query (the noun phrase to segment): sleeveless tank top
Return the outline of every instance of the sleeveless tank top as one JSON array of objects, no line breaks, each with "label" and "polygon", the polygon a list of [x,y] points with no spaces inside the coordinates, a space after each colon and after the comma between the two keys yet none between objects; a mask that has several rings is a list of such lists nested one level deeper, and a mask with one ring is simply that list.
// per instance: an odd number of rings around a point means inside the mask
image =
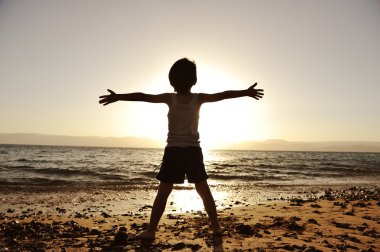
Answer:
[{"label": "sleeveless tank top", "polygon": [[177,99],[176,94],[172,93],[171,96],[171,103],[169,107],[168,118],[168,128],[167,147],[177,147],[200,146],[199,141],[198,123],[199,119],[199,106],[197,106],[198,94],[192,94],[191,100],[187,103],[180,103]]}]

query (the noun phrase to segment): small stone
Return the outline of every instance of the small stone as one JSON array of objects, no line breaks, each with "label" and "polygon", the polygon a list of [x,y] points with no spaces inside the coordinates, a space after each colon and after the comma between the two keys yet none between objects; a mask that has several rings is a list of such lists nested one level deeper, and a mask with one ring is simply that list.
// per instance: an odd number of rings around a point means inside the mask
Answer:
[{"label": "small stone", "polygon": [[100,235],[101,234],[100,230],[99,230],[96,228],[92,228],[90,231],[90,235]]},{"label": "small stone", "polygon": [[128,236],[124,230],[125,229],[120,229],[116,234],[114,238],[114,243],[117,245],[125,245],[127,244]]},{"label": "small stone", "polygon": [[183,242],[178,242],[180,243],[175,243],[177,244],[173,245],[172,250],[181,250],[185,248],[186,248],[186,244]]},{"label": "small stone", "polygon": [[236,228],[239,234],[246,235],[253,235],[254,233],[254,229],[249,225],[243,224],[239,224]]},{"label": "small stone", "polygon": [[314,208],[323,208],[319,205],[317,204],[311,204],[311,207]]},{"label": "small stone", "polygon": [[308,223],[314,224],[318,225],[318,224],[317,220],[313,219],[308,219]]},{"label": "small stone", "polygon": [[109,213],[103,212],[102,211],[101,216],[103,216],[105,218],[109,218],[112,216],[108,214]]},{"label": "small stone", "polygon": [[336,222],[332,222],[332,225],[333,223],[336,227],[345,229],[349,229],[351,228],[349,223],[342,223]]}]

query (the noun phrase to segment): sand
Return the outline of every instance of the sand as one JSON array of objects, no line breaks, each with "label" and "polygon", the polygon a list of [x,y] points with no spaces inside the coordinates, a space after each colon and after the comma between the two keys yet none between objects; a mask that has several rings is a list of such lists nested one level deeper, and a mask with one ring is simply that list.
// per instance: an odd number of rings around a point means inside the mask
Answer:
[{"label": "sand", "polygon": [[28,188],[1,186],[0,201],[0,251],[171,251],[175,250],[180,251],[380,251],[380,187],[348,187],[344,189],[320,189],[293,193],[285,192],[281,194],[272,192],[267,198],[258,200],[257,193],[248,190],[243,194],[237,192],[230,197],[217,200],[219,219],[224,231],[223,236],[213,236],[209,229],[207,216],[203,210],[186,210],[176,207],[176,203],[169,199],[168,206],[162,218],[154,241],[140,241],[134,236],[145,228],[149,218],[154,191],[145,192],[137,189],[133,190],[94,188],[56,190],[46,189],[40,187]]}]

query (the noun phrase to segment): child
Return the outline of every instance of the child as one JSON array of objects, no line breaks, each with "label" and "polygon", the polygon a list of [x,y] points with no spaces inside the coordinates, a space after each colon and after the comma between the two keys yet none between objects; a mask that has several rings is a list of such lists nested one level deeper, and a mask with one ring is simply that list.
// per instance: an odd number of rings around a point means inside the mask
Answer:
[{"label": "child", "polygon": [[198,124],[200,106],[204,103],[213,102],[239,97],[248,96],[257,100],[263,97],[263,89],[255,89],[257,83],[245,90],[227,91],[211,94],[201,93],[197,94],[191,93],[192,86],[196,84],[197,80],[195,63],[184,58],[174,63],[169,72],[169,80],[171,85],[176,93],[166,93],[154,95],[150,94],[140,93],[117,94],[111,90],[107,91],[111,94],[100,96],[99,103],[105,105],[118,101],[140,101],[154,103],[165,103],[169,106],[168,119],[168,131],[167,144],[164,153],[163,162],[157,177],[160,182],[152,210],[149,224],[147,229],[137,236],[142,239],[154,239],[156,230],[160,219],[165,209],[167,199],[171,192],[174,183],[184,183],[185,173],[189,183],[195,183],[195,187],[203,202],[206,211],[209,217],[214,234],[221,234],[221,228],[218,222],[216,208],[214,200],[207,182],[208,175],[205,170],[202,152],[199,141]]}]

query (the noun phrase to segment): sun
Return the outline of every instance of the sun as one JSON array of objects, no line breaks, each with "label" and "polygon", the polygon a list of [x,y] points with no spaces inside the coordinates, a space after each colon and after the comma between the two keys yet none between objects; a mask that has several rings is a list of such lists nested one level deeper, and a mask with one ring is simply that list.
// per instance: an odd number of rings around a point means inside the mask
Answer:
[{"label": "sun", "polygon": [[[263,127],[262,128],[263,111],[260,105],[251,98],[244,97],[244,98],[231,99],[213,103],[209,103],[203,104],[200,112],[199,131],[203,148],[208,149],[222,148],[229,144],[245,141],[262,139]],[[246,89],[252,84],[244,83],[240,80],[224,73],[210,68],[204,68],[204,70],[198,73],[199,84],[195,86],[201,92],[213,93],[227,90]]]}]

